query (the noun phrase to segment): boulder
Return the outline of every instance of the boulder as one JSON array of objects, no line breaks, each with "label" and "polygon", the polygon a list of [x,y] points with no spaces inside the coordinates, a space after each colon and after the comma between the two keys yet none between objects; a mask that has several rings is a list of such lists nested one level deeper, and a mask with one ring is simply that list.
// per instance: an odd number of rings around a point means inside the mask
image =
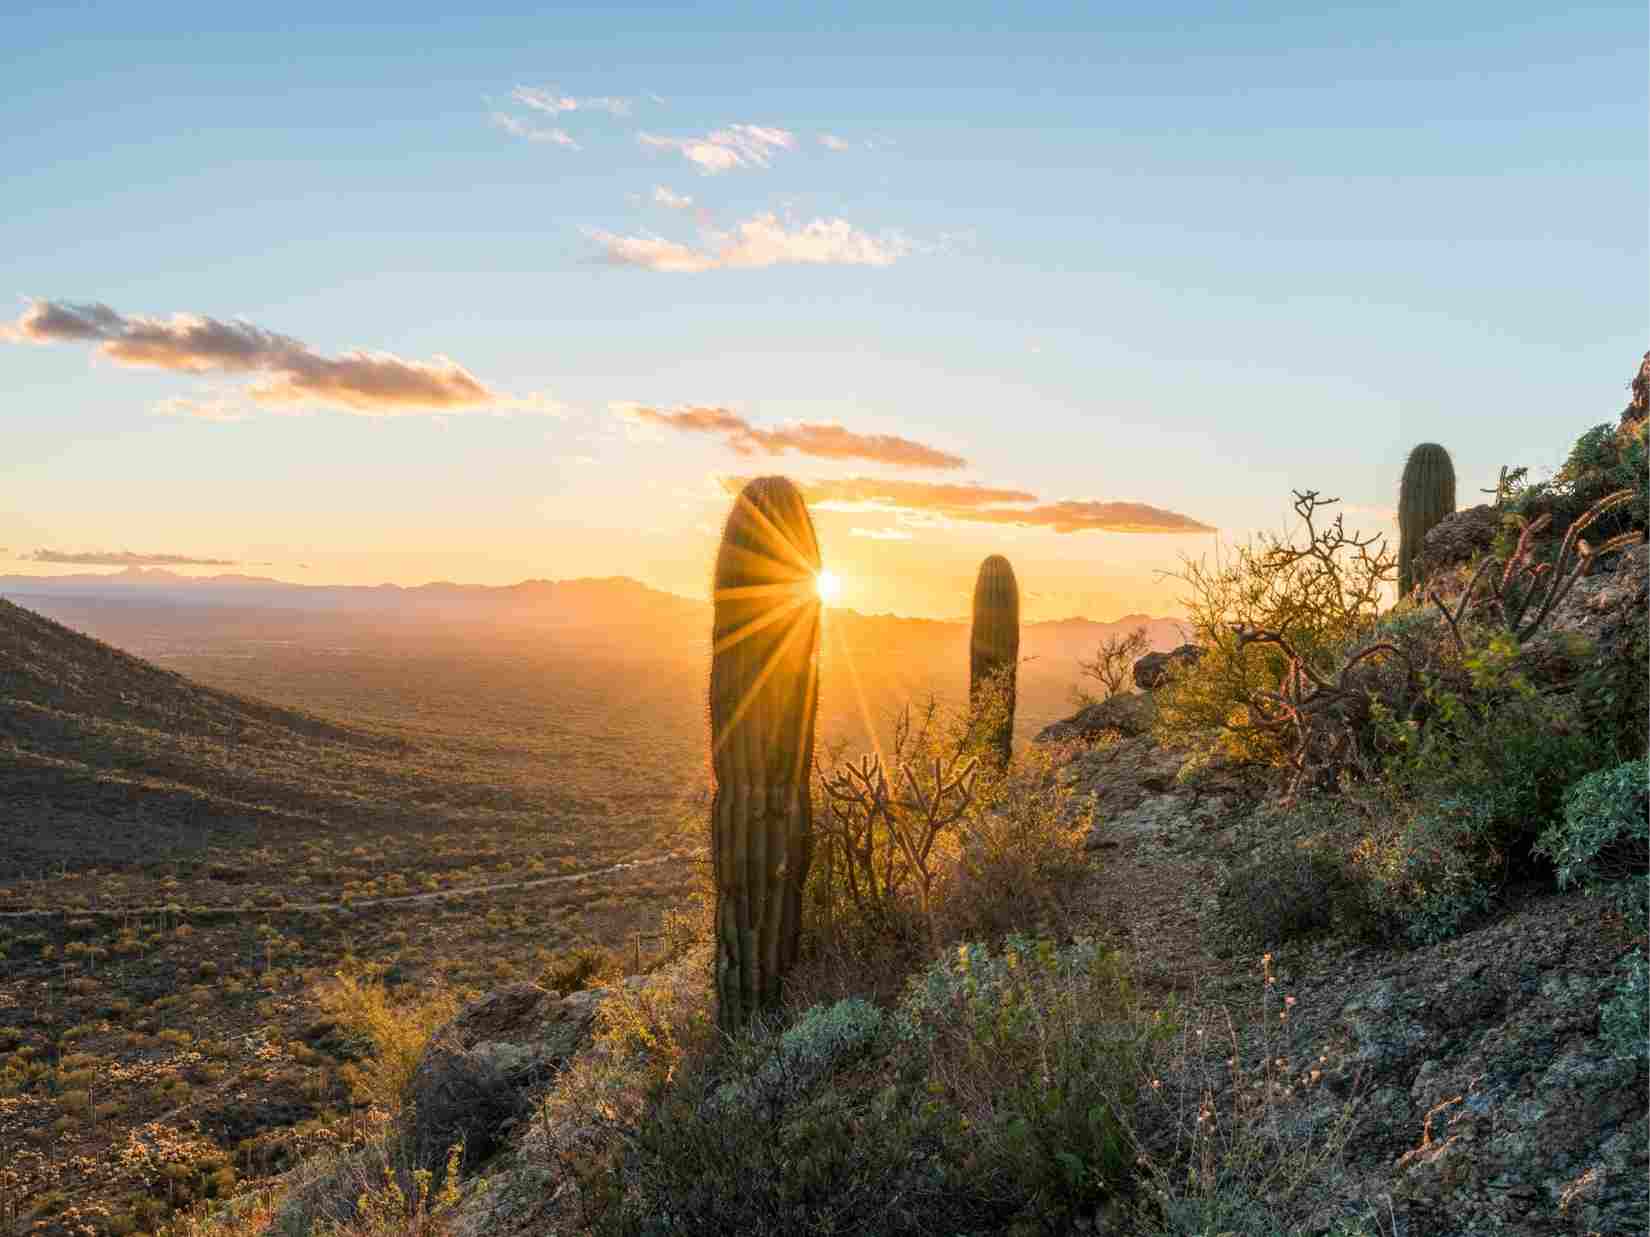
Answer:
[{"label": "boulder", "polygon": [[1198,662],[1203,650],[1194,644],[1186,643],[1168,652],[1155,652],[1146,654],[1133,665],[1133,676],[1137,687],[1144,691],[1150,691],[1157,687],[1178,667]]},{"label": "boulder", "polygon": [[1486,503],[1448,514],[1427,533],[1422,545],[1421,564],[1422,575],[1427,576],[1467,562],[1490,547],[1501,525],[1502,512]]},{"label": "boulder", "polygon": [[1631,432],[1650,415],[1650,351],[1642,359],[1635,377],[1630,386],[1631,397],[1628,404],[1620,414],[1619,431]]},{"label": "boulder", "polygon": [[545,1083],[589,1040],[597,1009],[606,990],[591,990],[564,997],[529,983],[517,983],[488,994],[469,1005],[430,1038],[409,1087],[412,1143],[420,1164],[439,1169],[450,1146],[462,1142],[467,1170],[497,1150],[511,1121],[522,1114],[532,1089]]},{"label": "boulder", "polygon": [[1086,706],[1074,715],[1046,727],[1036,735],[1034,742],[1047,743],[1081,740],[1089,741],[1109,735],[1132,737],[1147,733],[1157,713],[1150,696],[1140,693],[1122,693]]},{"label": "boulder", "polygon": [[1199,770],[1195,778],[1181,779],[1188,753],[1162,746],[1149,735],[1140,735],[1078,755],[1060,771],[1061,781],[1073,790],[1068,811],[1075,820],[1086,813],[1089,824],[1086,848],[1100,849],[1160,836],[1172,844],[1189,843],[1197,836],[1229,826],[1254,808],[1262,789],[1258,781],[1235,769],[1212,765]]}]

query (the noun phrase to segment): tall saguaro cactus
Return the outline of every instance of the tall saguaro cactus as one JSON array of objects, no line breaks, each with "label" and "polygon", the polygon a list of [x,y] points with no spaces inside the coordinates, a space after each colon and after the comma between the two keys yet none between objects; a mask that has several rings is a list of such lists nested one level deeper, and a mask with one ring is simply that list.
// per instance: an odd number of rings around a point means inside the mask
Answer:
[{"label": "tall saguaro cactus", "polygon": [[1010,562],[999,554],[985,558],[978,571],[973,599],[970,657],[970,704],[978,710],[989,685],[1000,685],[1003,696],[1000,713],[994,706],[992,716],[986,719],[992,728],[987,740],[1004,766],[1011,757],[1020,631],[1018,586]]},{"label": "tall saguaro cactus", "polygon": [[1452,461],[1446,449],[1437,443],[1421,443],[1414,448],[1408,457],[1401,479],[1398,506],[1400,537],[1398,572],[1399,597],[1407,597],[1417,583],[1416,570],[1427,533],[1446,516],[1456,511],[1456,483]]},{"label": "tall saguaro cactus", "polygon": [[798,957],[802,894],[812,850],[810,784],[817,712],[820,617],[817,578],[821,563],[814,527],[800,492],[788,479],[776,476],[753,479],[742,489],[727,520],[716,563],[709,701],[712,770],[715,788],[711,811],[711,839],[716,886],[714,967],[719,1023],[731,1031],[777,1000],[782,979]]}]

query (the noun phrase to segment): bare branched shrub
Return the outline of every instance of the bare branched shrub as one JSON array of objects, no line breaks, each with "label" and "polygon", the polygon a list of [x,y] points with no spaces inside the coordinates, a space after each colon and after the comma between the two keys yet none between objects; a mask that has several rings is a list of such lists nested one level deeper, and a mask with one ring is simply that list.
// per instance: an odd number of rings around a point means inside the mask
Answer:
[{"label": "bare branched shrub", "polygon": [[1110,698],[1123,690],[1128,683],[1135,662],[1150,649],[1150,636],[1145,626],[1138,626],[1132,632],[1112,635],[1101,641],[1092,659],[1077,659],[1081,675],[1099,683],[1104,691],[1097,698],[1079,687],[1077,694],[1082,703]]},{"label": "bare branched shrub", "polygon": [[909,710],[897,724],[895,744],[899,789],[891,788],[882,760],[871,753],[841,765],[820,779],[826,797],[825,862],[834,865],[841,858],[845,884],[860,916],[888,918],[893,905],[913,891],[932,946],[937,951],[932,898],[943,852],[935,849],[970,809],[978,760],[954,749],[947,759],[935,754],[919,775],[905,755],[911,739]]},{"label": "bare branched shrub", "polygon": [[[1190,589],[1181,599],[1203,655],[1194,670],[1180,669],[1158,693],[1158,733],[1169,742],[1247,763],[1282,765],[1300,742],[1299,730],[1279,698],[1288,699],[1290,686],[1312,679],[1327,682],[1340,671],[1342,650],[1374,631],[1383,585],[1393,576],[1395,555],[1380,537],[1347,533],[1339,513],[1327,528],[1317,528],[1320,509],[1339,501],[1308,490],[1294,493],[1294,507],[1304,526],[1305,544],[1268,534],[1236,550],[1233,560],[1213,566],[1186,560],[1179,577]],[[1277,640],[1261,640],[1256,633],[1271,633]]]}]

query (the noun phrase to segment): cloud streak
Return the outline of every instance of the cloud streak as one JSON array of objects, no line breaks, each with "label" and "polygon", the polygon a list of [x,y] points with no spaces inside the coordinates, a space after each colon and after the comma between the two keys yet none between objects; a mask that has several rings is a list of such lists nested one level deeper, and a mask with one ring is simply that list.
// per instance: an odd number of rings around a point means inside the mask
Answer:
[{"label": "cloud streak", "polygon": [[618,117],[625,117],[631,113],[633,102],[630,98],[609,96],[577,97],[561,94],[557,91],[517,85],[512,92],[511,98],[518,103],[551,116],[578,111],[603,111]]},{"label": "cloud streak", "polygon": [[197,566],[228,567],[240,565],[235,561],[166,553],[144,554],[127,551],[113,552],[104,551],[75,553],[38,549],[32,553],[20,556],[25,561],[60,565],[137,567],[154,566]]},{"label": "cloud streak", "polygon": [[634,403],[620,403],[610,406],[621,419],[634,424],[717,436],[735,453],[744,456],[760,454],[780,455],[792,452],[817,458],[866,460],[898,467],[951,469],[967,466],[964,458],[900,436],[860,434],[832,423],[800,423],[776,429],[763,429],[725,408],[697,406],[668,412]]},{"label": "cloud streak", "polygon": [[656,185],[653,190],[652,199],[655,203],[676,210],[687,210],[692,208],[694,200],[691,196],[677,194],[666,186]]},{"label": "cloud streak", "polygon": [[796,148],[795,134],[776,127],[745,124],[735,124],[700,137],[677,138],[642,132],[637,135],[638,143],[650,149],[675,151],[706,175],[714,175],[743,168],[769,168],[775,153]]},{"label": "cloud streak", "polygon": [[563,128],[540,128],[523,119],[495,109],[489,115],[489,123],[514,137],[532,142],[558,145],[571,150],[582,149],[577,141]]},{"label": "cloud streak", "polygon": [[[1047,528],[1060,534],[1088,531],[1185,534],[1216,531],[1211,527],[1187,516],[1143,503],[1072,500],[1046,503],[1029,491],[973,485],[857,477],[801,482],[799,488],[807,502],[825,510],[852,511],[881,510],[920,520],[931,517],[953,521]],[[725,493],[736,494],[751,478],[729,475],[718,479]]]},{"label": "cloud streak", "polygon": [[[74,342],[93,344],[97,354],[121,366],[197,374],[219,373],[260,375],[244,393],[252,402],[270,407],[315,405],[375,416],[545,407],[543,400],[514,398],[493,390],[458,363],[440,355],[429,361],[406,360],[388,352],[353,350],[332,358],[320,355],[298,340],[240,319],[227,321],[180,312],[167,319],[122,315],[106,305],[35,299],[16,321],[0,328],[0,334],[15,342],[37,343]],[[156,409],[174,415],[204,415],[182,402]]]},{"label": "cloud streak", "polygon": [[853,227],[844,219],[818,219],[801,226],[789,226],[770,211],[738,223],[733,231],[707,233],[708,247],[698,248],[654,235],[626,236],[591,228],[587,233],[602,247],[606,262],[666,273],[694,273],[720,269],[758,269],[787,264],[889,266],[912,252],[911,242],[896,234],[876,237]]}]

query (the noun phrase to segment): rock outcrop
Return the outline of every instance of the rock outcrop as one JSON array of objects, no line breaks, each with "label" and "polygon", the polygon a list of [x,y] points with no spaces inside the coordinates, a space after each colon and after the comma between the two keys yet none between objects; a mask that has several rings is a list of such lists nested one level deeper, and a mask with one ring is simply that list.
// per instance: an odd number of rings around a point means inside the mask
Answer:
[{"label": "rock outcrop", "polygon": [[1092,741],[1107,735],[1134,737],[1148,732],[1157,713],[1150,695],[1142,693],[1120,693],[1086,706],[1070,717],[1049,725],[1037,734],[1034,741],[1040,743],[1055,743],[1076,740]]},{"label": "rock outcrop", "polygon": [[564,996],[521,982],[493,992],[470,1004],[430,1039],[411,1082],[411,1138],[418,1161],[432,1165],[442,1161],[449,1146],[462,1142],[466,1169],[487,1158],[497,1149],[511,1122],[521,1115],[526,1097],[534,1087],[541,1086],[589,1040],[596,1009],[606,990],[584,991]]},{"label": "rock outcrop", "polygon": [[1447,515],[1427,533],[1422,546],[1422,569],[1426,577],[1467,562],[1490,547],[1501,524],[1502,513],[1489,504],[1481,504]]},{"label": "rock outcrop", "polygon": [[1197,663],[1202,654],[1202,649],[1190,642],[1167,652],[1154,652],[1146,654],[1136,661],[1133,667],[1133,676],[1136,686],[1143,691],[1151,691],[1161,684],[1168,675],[1180,667]]}]

